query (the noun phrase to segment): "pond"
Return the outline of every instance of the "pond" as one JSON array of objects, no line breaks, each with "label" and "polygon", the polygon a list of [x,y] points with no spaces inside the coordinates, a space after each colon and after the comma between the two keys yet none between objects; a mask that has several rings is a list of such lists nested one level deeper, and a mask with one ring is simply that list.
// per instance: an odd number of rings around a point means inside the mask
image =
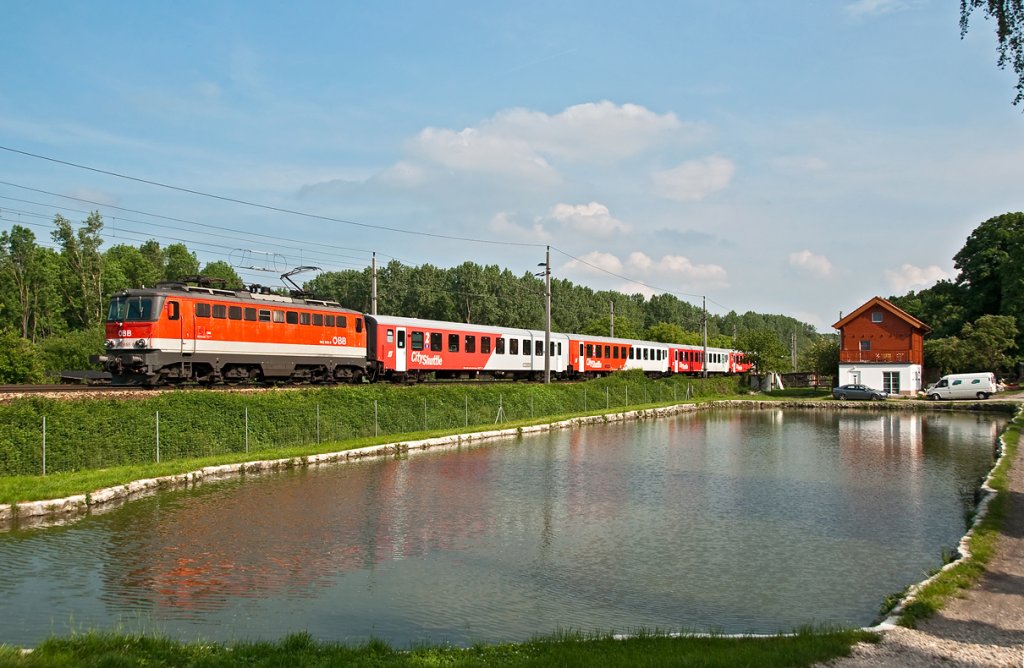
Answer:
[{"label": "pond", "polygon": [[993,463],[994,443],[1006,420],[992,415],[856,411],[728,410],[562,431],[464,448],[257,476],[160,494],[64,527],[0,533],[0,618],[4,619],[0,642],[30,646],[51,634],[96,628],[161,633],[186,640],[277,639],[292,631],[308,631],[318,639],[358,642],[377,636],[397,646],[426,641],[462,644],[520,640],[560,630],[778,632],[807,624],[866,625],[873,621],[885,596],[925,577],[959,541],[976,488]]}]

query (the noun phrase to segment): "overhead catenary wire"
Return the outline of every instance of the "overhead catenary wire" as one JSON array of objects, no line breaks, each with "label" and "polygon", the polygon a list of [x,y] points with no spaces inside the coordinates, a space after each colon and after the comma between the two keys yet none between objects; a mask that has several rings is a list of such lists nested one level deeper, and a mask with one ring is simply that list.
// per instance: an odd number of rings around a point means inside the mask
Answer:
[{"label": "overhead catenary wire", "polygon": [[[547,244],[487,239],[442,234],[360,222],[260,203],[143,178],[18,149],[0,144],[0,150],[35,159],[152,186],[216,200],[279,213],[394,233],[472,243],[533,248],[544,248]],[[598,265],[586,261],[554,246],[550,246],[551,249],[569,258],[608,275],[660,292],[679,296],[705,299],[725,310],[729,309],[704,295],[682,292],[651,285],[643,281],[618,274]],[[22,187],[1,180],[0,184]],[[46,193],[61,197],[67,197],[54,193]],[[269,235],[256,235],[274,239]]]}]

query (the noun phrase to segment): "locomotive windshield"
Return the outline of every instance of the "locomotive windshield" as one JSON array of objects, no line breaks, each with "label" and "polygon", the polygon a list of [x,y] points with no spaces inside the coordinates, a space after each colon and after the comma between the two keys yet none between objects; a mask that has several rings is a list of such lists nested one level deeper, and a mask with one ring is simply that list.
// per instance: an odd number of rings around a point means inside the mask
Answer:
[{"label": "locomotive windshield", "polygon": [[127,296],[121,295],[112,297],[109,306],[107,321],[112,322],[120,322],[157,321],[162,305],[163,297],[151,296]]}]

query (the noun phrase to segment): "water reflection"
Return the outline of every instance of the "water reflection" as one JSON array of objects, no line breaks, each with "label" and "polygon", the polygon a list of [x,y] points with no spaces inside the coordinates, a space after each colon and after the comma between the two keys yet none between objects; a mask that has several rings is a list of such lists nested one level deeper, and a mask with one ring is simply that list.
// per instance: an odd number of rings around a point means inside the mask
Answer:
[{"label": "water reflection", "polygon": [[732,410],[647,422],[574,430],[459,450],[268,475],[159,495],[69,527],[0,535],[0,556],[10,575],[0,580],[0,614],[13,621],[0,641],[31,644],[69,624],[106,627],[124,620],[186,638],[276,637],[303,628],[322,638],[344,640],[378,636],[399,644],[421,640],[464,642],[519,639],[568,627],[585,629],[686,628],[771,632],[807,623],[869,623],[883,596],[920,578],[963,533],[963,503],[991,463],[992,443],[1002,423],[982,416]]}]

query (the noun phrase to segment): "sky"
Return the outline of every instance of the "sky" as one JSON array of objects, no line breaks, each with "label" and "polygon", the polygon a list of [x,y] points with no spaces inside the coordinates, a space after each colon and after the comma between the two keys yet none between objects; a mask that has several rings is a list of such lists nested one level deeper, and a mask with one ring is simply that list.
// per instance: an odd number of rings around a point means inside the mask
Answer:
[{"label": "sky", "polygon": [[105,245],[184,242],[204,261],[227,260],[246,281],[275,285],[282,270],[304,264],[334,272],[397,259],[408,265],[496,264],[518,275],[538,270],[550,246],[552,275],[595,288],[650,295],[667,292],[719,314],[750,311],[789,315],[825,331],[872,296],[901,295],[956,276],[953,258],[976,225],[998,214],[1024,210],[1024,109],[1013,106],[1015,74],[998,69],[994,24],[977,14],[964,40],[959,33],[959,3],[942,0],[804,0],[471,2],[182,2],[171,3],[8,2],[0,48],[0,229],[26,225],[48,246],[55,213],[79,223],[94,209],[104,217]]}]

